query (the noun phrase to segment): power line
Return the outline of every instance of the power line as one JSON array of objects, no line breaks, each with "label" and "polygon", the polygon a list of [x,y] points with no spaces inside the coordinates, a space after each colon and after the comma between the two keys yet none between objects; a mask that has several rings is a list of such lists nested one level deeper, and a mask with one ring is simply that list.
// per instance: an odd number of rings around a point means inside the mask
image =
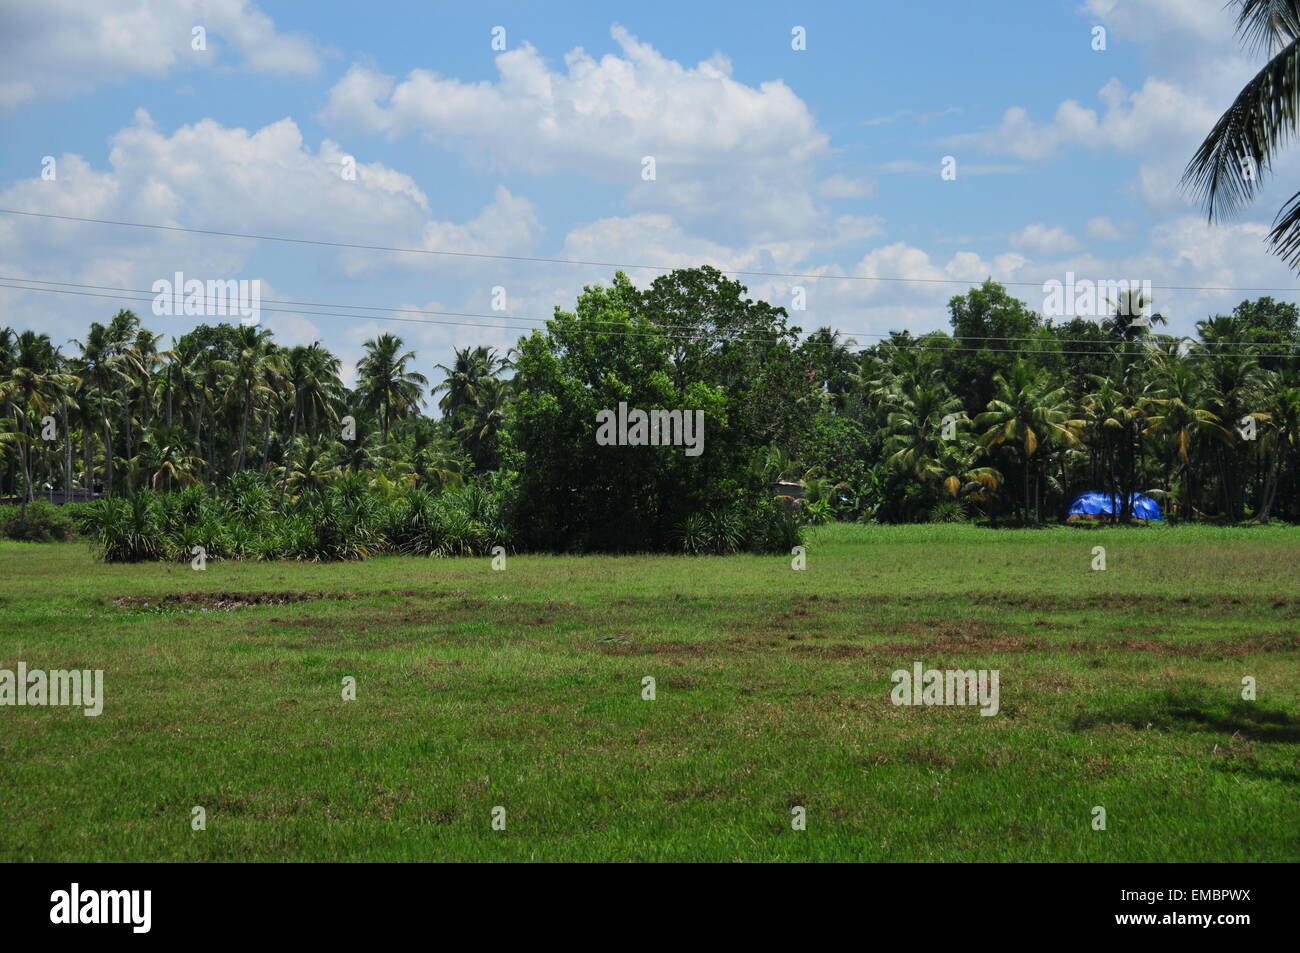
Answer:
[{"label": "power line", "polygon": [[[297,301],[289,299],[266,299],[269,303],[299,306],[444,316],[486,318],[494,321],[513,320],[543,322],[551,321],[553,317],[539,317],[511,314],[440,311],[403,307],[392,307]],[[128,288],[0,275],[0,281],[116,292],[134,295],[148,295],[148,298],[128,298],[124,300],[153,301],[158,293],[152,290]],[[947,340],[957,341],[1006,342],[1042,342],[1042,336],[946,336]],[[848,338],[870,337],[888,341],[893,339],[894,334],[846,330],[836,330],[837,335]],[[1118,343],[1133,343],[1082,339],[1055,338],[1055,343],[1097,346]],[[1196,342],[1203,347],[1240,347],[1244,342],[1203,342]],[[694,325],[656,324],[656,328],[694,332]],[[1281,343],[1251,343],[1252,347],[1293,349],[1296,345]],[[209,296],[204,292],[183,295],[207,301]],[[486,327],[502,327],[502,325],[464,322],[467,326]],[[592,321],[587,323],[621,326],[622,322],[606,321]],[[294,310],[286,313],[306,313],[328,315],[333,312],[302,312]],[[695,333],[685,336],[700,338],[708,335]],[[461,324],[462,322],[427,322],[432,323]],[[54,289],[29,288],[34,291]],[[649,335],[657,332],[640,332]],[[409,322],[414,319],[402,319]]]},{"label": "power line", "polygon": [[[0,208],[0,213],[40,218],[205,235],[327,247],[533,263],[562,264],[619,269],[639,269],[672,272],[676,266],[610,262],[602,261],[469,252],[308,239],[166,225],[91,218]],[[800,273],[734,269],[716,269],[722,274],[761,277],[801,279],[959,285],[968,286],[980,285],[981,281],[959,279]],[[1152,290],[1187,292],[1210,292],[1260,294],[1300,294],[1300,288],[1153,285]],[[998,281],[1003,286],[1034,287],[1041,290],[1046,281]]]},{"label": "power line", "polygon": [[[405,318],[286,308],[262,307],[258,310],[281,313],[408,323],[463,326],[493,329],[536,331],[542,329],[532,326],[506,325],[467,321],[442,321],[424,318]],[[1109,351],[1059,349],[1003,348],[946,346],[946,342],[959,339],[945,337],[934,346],[920,342],[906,345],[894,343],[893,349],[922,351],[1073,355],[1099,357],[1108,355]],[[596,331],[584,328],[573,328],[571,333],[620,337],[659,337],[671,340],[718,340],[722,343],[741,344],[772,344],[773,340],[760,338],[721,337],[715,334],[680,335],[658,331]],[[36,292],[53,293],[127,301],[152,303],[155,298],[58,288],[43,288],[1,283],[0,288]],[[1199,353],[1191,350],[1182,357],[1204,357],[1227,356],[1232,357],[1291,356],[1287,354],[1260,353],[1256,351]],[[1140,342],[1085,342],[1100,348]],[[873,345],[857,345],[864,350]],[[1285,345],[1295,350],[1297,346]]]},{"label": "power line", "polygon": [[[461,317],[478,317],[500,320],[548,321],[552,318],[546,318],[496,313],[487,313],[439,311],[406,307],[391,307],[299,301],[287,299],[264,299],[273,304],[299,305],[307,307],[321,307],[367,311],[375,311]],[[40,285],[53,285],[73,288],[98,290],[150,296],[149,298],[132,300],[154,300],[159,293],[149,289],[136,289],[80,283],[55,281],[4,275],[0,275],[0,281],[14,281]],[[197,297],[207,301],[207,293],[188,294],[183,292],[183,297]],[[31,288],[36,291],[48,289]],[[689,326],[677,325],[682,328]]]}]

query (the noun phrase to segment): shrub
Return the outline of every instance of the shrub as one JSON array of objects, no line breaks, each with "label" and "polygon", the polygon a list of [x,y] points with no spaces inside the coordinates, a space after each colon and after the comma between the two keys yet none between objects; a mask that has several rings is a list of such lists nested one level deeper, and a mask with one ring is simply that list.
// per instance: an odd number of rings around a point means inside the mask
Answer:
[{"label": "shrub", "polygon": [[709,513],[706,521],[709,546],[710,551],[719,554],[733,554],[739,547],[742,540],[742,522],[737,512],[731,509],[718,509]]},{"label": "shrub", "polygon": [[813,525],[822,525],[830,521],[834,516],[834,510],[831,502],[825,498],[808,503],[802,510],[805,521]]},{"label": "shrub", "polygon": [[677,538],[682,551],[689,555],[701,555],[708,552],[709,535],[707,522],[704,516],[698,513],[689,515],[678,528]]},{"label": "shrub", "polygon": [[803,531],[798,517],[775,500],[768,500],[751,510],[745,531],[747,545],[753,551],[759,553],[788,553],[803,542]]},{"label": "shrub", "polygon": [[33,542],[67,541],[75,535],[75,527],[70,514],[62,512],[60,508],[44,501],[37,501],[27,505],[25,514],[21,507],[8,508],[0,527],[0,535],[13,540]]},{"label": "shrub", "polygon": [[263,476],[255,470],[242,470],[231,477],[227,483],[224,494],[229,509],[234,516],[245,523],[254,526],[259,525],[270,511],[272,500],[271,492]]},{"label": "shrub", "polygon": [[133,495],[102,500],[86,506],[79,521],[85,533],[94,539],[104,559],[111,562],[162,559],[190,562],[195,546],[203,547],[207,558],[325,561],[363,559],[389,552],[436,556],[483,556],[509,539],[498,494],[491,486],[471,485],[441,494],[426,485],[414,485],[398,494],[370,487],[363,474],[348,475],[319,493],[285,500],[268,489],[258,473],[233,477],[219,495],[195,486],[164,494],[144,489]]},{"label": "shrub", "polygon": [[157,500],[151,491],[141,490],[128,497],[115,497],[99,501],[88,508],[83,518],[83,527],[99,547],[102,557],[108,562],[135,562],[162,558],[166,550],[162,534]]},{"label": "shrub", "polygon": [[681,552],[692,555],[725,555],[744,549],[757,553],[788,552],[802,541],[802,532],[798,518],[775,500],[766,500],[746,510],[736,507],[692,514],[682,521],[674,535]]},{"label": "shrub", "polygon": [[403,502],[404,523],[397,536],[392,536],[399,551],[410,554],[432,556],[485,556],[494,545],[504,545],[506,536],[500,517],[500,507],[495,497],[485,488],[472,485],[438,495],[422,488],[413,488]]},{"label": "shrub", "polygon": [[929,513],[929,521],[933,523],[950,524],[965,523],[969,521],[969,517],[964,506],[960,501],[952,500],[945,500],[934,506]]}]

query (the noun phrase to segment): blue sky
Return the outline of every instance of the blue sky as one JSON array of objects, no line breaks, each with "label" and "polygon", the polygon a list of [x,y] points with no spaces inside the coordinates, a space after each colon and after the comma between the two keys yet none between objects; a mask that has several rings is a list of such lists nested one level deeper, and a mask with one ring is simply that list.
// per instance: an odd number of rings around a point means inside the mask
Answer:
[{"label": "blue sky", "polygon": [[[792,315],[805,329],[826,324],[864,335],[946,327],[946,299],[987,276],[1026,283],[1012,289],[1036,309],[1043,305],[1037,283],[1066,274],[1174,285],[1295,288],[1294,279],[1260,241],[1297,171],[1287,155],[1260,200],[1235,221],[1211,227],[1176,186],[1191,151],[1260,60],[1240,51],[1221,0],[940,0],[934,4],[798,3],[251,3],[244,0],[5,3],[0,14],[0,207],[66,215],[435,250],[767,271],[923,279],[914,283],[745,277],[754,294],[788,305],[793,284],[808,288],[808,310]],[[611,269],[333,249],[0,216],[0,275],[139,289],[180,269],[189,277],[258,279],[268,299],[490,314],[492,288],[506,288],[508,315],[542,319]],[[470,342],[508,346],[518,334],[485,317],[480,328],[268,312],[262,320],[287,344],[321,339],[353,366],[365,338],[393,329],[418,350],[425,370]],[[0,323],[46,330],[60,344],[118,307],[110,300],[0,289]],[[1157,305],[1181,332],[1247,294],[1157,291]],[[196,320],[152,315],[145,303],[134,306],[150,327],[178,336]],[[42,157],[56,157],[57,179],[41,180]],[[207,50],[190,49],[195,24],[207,30]],[[643,156],[656,157],[655,181],[641,180]],[[791,49],[792,27],[806,29],[807,49]],[[491,49],[493,27],[505,27],[505,53]],[[1093,27],[1106,28],[1106,50],[1092,50]],[[938,174],[947,155],[957,160],[955,181]],[[346,155],[358,164],[356,181],[339,175]]]}]

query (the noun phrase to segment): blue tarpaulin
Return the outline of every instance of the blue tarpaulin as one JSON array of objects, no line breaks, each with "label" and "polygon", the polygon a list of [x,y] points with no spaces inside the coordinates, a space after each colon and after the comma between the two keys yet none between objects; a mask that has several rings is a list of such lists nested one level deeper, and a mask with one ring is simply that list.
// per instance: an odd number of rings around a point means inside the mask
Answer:
[{"label": "blue tarpaulin", "polygon": [[[1068,515],[1114,515],[1120,508],[1120,496],[1096,492],[1088,492],[1077,497],[1071,505]],[[1131,494],[1131,514],[1133,518],[1157,521],[1162,520],[1161,510],[1157,502],[1144,494]]]}]

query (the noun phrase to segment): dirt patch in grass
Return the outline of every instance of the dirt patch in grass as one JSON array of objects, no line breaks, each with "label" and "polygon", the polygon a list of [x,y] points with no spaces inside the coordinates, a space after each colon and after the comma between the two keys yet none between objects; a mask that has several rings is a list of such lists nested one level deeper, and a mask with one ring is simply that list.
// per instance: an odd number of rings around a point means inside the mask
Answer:
[{"label": "dirt patch in grass", "polygon": [[123,596],[111,599],[111,604],[125,609],[204,609],[218,611],[226,611],[253,606],[270,605],[280,605],[324,599],[342,600],[356,598],[356,594],[294,591],[272,592],[196,592],[138,596]]},{"label": "dirt patch in grass", "polygon": [[820,658],[850,658],[859,657],[866,654],[866,649],[862,646],[850,644],[836,644],[824,646],[799,644],[790,647],[791,652],[802,655],[813,655]]},{"label": "dirt patch in grass", "polygon": [[880,654],[906,654],[920,652],[963,652],[976,651],[1021,652],[1034,651],[1044,647],[1040,639],[1009,634],[1007,630],[1023,628],[976,619],[931,619],[896,623],[893,627],[897,632],[915,635],[929,635],[931,638],[899,642],[889,642],[870,645],[868,650]]},{"label": "dirt patch in grass", "polygon": [[971,593],[960,598],[978,605],[994,605],[1002,607],[1071,612],[1081,610],[1099,609],[1110,610],[1139,609],[1151,611],[1197,609],[1199,614],[1220,614],[1233,613],[1244,607],[1275,610],[1294,609],[1294,600],[1279,595],[1242,598],[1226,598],[1216,595],[1170,597],[1146,594],[1049,596],[1029,595],[1017,593]]},{"label": "dirt patch in grass", "polygon": [[[146,595],[135,595],[112,597],[103,600],[99,603],[124,609],[183,610],[203,609],[213,611],[225,611],[256,606],[275,606],[321,600],[347,601],[371,597],[393,596],[410,598],[443,599],[456,594],[407,589],[386,589],[369,592],[283,591],[195,591]],[[490,605],[481,602],[475,608]]]},{"label": "dirt patch in grass", "polygon": [[1227,658],[1263,653],[1293,651],[1300,649],[1300,638],[1293,634],[1271,633],[1270,634],[1218,641],[1181,642],[1173,640],[1137,640],[1127,639],[1115,642],[1100,641],[1091,643],[1075,642],[1062,647],[1068,651],[1075,652],[1103,651],[1118,649],[1154,654],[1163,657],[1204,657]]},{"label": "dirt patch in grass", "polygon": [[691,642],[671,641],[639,642],[628,640],[608,640],[602,639],[592,643],[604,654],[614,656],[660,655],[671,656],[698,657],[735,652],[736,648],[732,643],[716,642]]},{"label": "dirt patch in grass", "polygon": [[1033,652],[1043,648],[1042,643],[1034,639],[992,635],[979,638],[942,636],[936,639],[925,641],[884,643],[870,646],[870,650],[876,654],[904,655],[922,652],[935,653],[990,652]]},{"label": "dirt patch in grass", "polygon": [[895,623],[893,627],[900,632],[911,634],[933,634],[942,639],[953,640],[961,642],[982,641],[1003,637],[1010,626],[1004,623],[995,624],[984,620],[969,618],[948,619],[940,618],[928,618],[914,621],[906,621]]}]

